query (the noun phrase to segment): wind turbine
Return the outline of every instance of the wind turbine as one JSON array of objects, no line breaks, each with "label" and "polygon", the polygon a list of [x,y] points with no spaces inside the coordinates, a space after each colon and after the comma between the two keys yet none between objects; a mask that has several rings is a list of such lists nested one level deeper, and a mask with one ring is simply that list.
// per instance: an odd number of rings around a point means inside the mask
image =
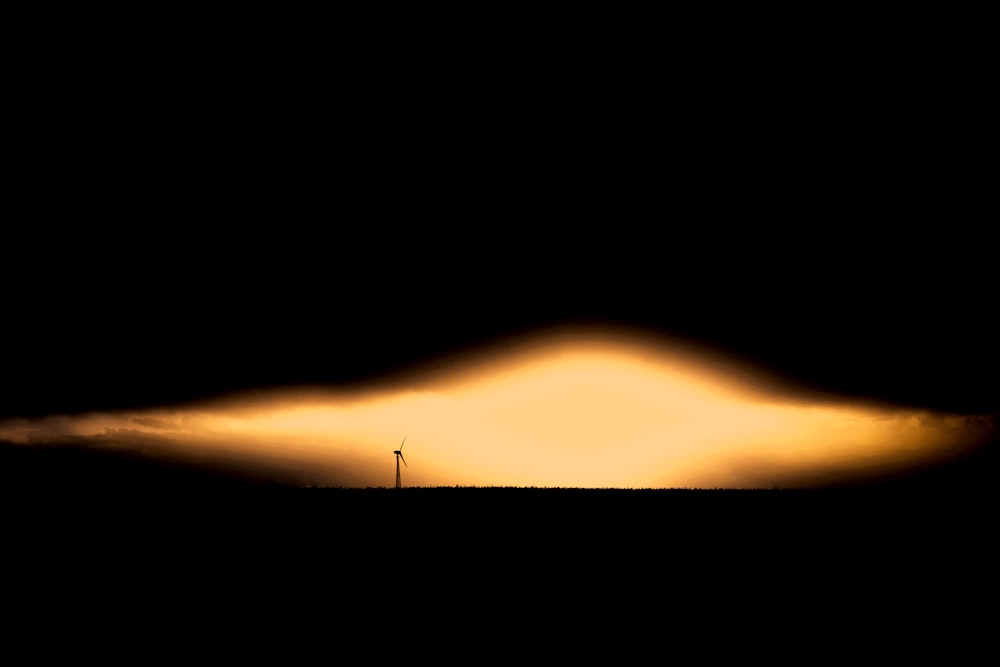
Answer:
[{"label": "wind turbine", "polygon": [[406,438],[404,435],[404,438],[399,449],[394,451],[394,453],[396,456],[396,475],[395,488],[402,488],[401,483],[400,470],[399,463],[402,458],[404,466],[408,467],[403,456],[401,452],[404,443]]}]

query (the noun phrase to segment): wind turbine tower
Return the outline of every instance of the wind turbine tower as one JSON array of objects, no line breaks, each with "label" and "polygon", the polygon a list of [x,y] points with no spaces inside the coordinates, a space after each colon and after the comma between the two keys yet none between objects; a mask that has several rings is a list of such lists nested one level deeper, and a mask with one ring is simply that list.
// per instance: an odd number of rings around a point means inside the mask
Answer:
[{"label": "wind turbine tower", "polygon": [[405,435],[404,438],[399,449],[394,451],[394,453],[396,456],[396,471],[395,488],[402,488],[401,481],[400,472],[400,468],[399,464],[401,459],[402,459],[404,466],[408,467],[403,456],[401,452],[402,448],[405,443]]}]

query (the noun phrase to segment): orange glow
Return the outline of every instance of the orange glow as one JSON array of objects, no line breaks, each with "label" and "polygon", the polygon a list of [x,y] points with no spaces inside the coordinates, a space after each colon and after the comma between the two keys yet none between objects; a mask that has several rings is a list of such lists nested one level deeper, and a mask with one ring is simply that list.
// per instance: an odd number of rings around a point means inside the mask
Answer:
[{"label": "orange glow", "polygon": [[943,458],[975,444],[994,428],[993,417],[934,414],[797,395],[733,359],[701,353],[669,341],[619,330],[593,328],[553,331],[412,372],[357,390],[311,387],[231,396],[189,407],[60,416],[0,423],[0,438],[23,443],[64,440],[139,450],[150,456],[225,464],[243,463],[268,472],[274,479],[304,485],[341,486],[393,486],[395,470],[394,451],[406,435],[404,486],[655,487],[761,487],[809,483],[870,470],[889,471],[915,463]]}]

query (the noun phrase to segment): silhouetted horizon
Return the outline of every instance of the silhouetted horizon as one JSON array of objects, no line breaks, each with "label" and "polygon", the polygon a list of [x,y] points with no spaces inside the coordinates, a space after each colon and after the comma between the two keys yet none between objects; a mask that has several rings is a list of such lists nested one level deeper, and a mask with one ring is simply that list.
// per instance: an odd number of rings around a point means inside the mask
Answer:
[{"label": "silhouetted horizon", "polygon": [[426,485],[408,485],[403,479],[401,487],[396,488],[389,474],[384,485],[319,484],[297,479],[294,469],[268,466],[235,458],[214,460],[148,455],[140,451],[61,443],[13,443],[0,441],[0,494],[48,490],[58,495],[62,490],[118,493],[130,491],[140,493],[168,490],[194,490],[224,494],[231,491],[279,489],[308,491],[315,490],[391,490],[476,489],[660,491],[664,490],[807,491],[866,489],[890,492],[938,492],[987,493],[994,489],[994,476],[997,469],[998,447],[996,440],[986,442],[946,461],[908,466],[886,473],[875,470],[850,476],[813,477],[799,475],[765,486],[660,486],[578,486],[510,485],[485,483]]}]

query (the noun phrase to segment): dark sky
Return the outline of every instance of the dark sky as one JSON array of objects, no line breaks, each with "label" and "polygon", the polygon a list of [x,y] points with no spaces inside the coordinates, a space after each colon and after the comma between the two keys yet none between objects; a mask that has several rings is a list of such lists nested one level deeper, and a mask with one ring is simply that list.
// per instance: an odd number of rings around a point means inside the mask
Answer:
[{"label": "dark sky", "polygon": [[[990,314],[990,264],[984,254],[988,239],[944,222],[907,225],[884,231],[877,225],[807,222],[818,204],[771,223],[762,203],[704,214],[690,194],[670,195],[667,185],[631,217],[629,203],[592,205],[586,194],[508,197],[509,213],[491,215],[490,207],[467,192],[440,191],[362,221],[363,196],[338,199],[332,187],[317,195],[312,220],[291,219],[297,206],[262,208],[238,199],[204,221],[194,201],[187,206],[192,220],[177,223],[138,202],[127,217],[131,222],[102,228],[97,215],[70,228],[33,229],[5,270],[5,285],[15,286],[5,308],[3,414],[41,414],[185,400],[245,386],[357,380],[476,343],[554,323],[592,321],[640,326],[734,351],[812,388],[882,398],[910,405],[978,412],[996,409],[996,325]],[[464,196],[472,199],[460,214],[435,214]],[[767,202],[780,207],[793,195],[772,191]],[[900,206],[912,216],[918,205]]]},{"label": "dark sky", "polygon": [[685,65],[614,67],[597,57],[542,67],[538,61],[469,64],[447,59],[420,71],[367,62],[362,69],[268,68],[255,59],[215,69],[218,58],[120,58],[121,54],[40,64],[51,76],[23,101],[25,143],[13,188],[20,200],[3,231],[3,377],[0,417],[179,402],[243,387],[358,380],[467,345],[548,324],[582,320],[641,326],[736,352],[810,388],[955,411],[994,412],[998,402],[993,252],[985,223],[986,179],[976,160],[976,89],[933,67],[896,68],[890,78],[874,64],[816,57],[802,61],[760,51],[759,59],[695,54]]}]

